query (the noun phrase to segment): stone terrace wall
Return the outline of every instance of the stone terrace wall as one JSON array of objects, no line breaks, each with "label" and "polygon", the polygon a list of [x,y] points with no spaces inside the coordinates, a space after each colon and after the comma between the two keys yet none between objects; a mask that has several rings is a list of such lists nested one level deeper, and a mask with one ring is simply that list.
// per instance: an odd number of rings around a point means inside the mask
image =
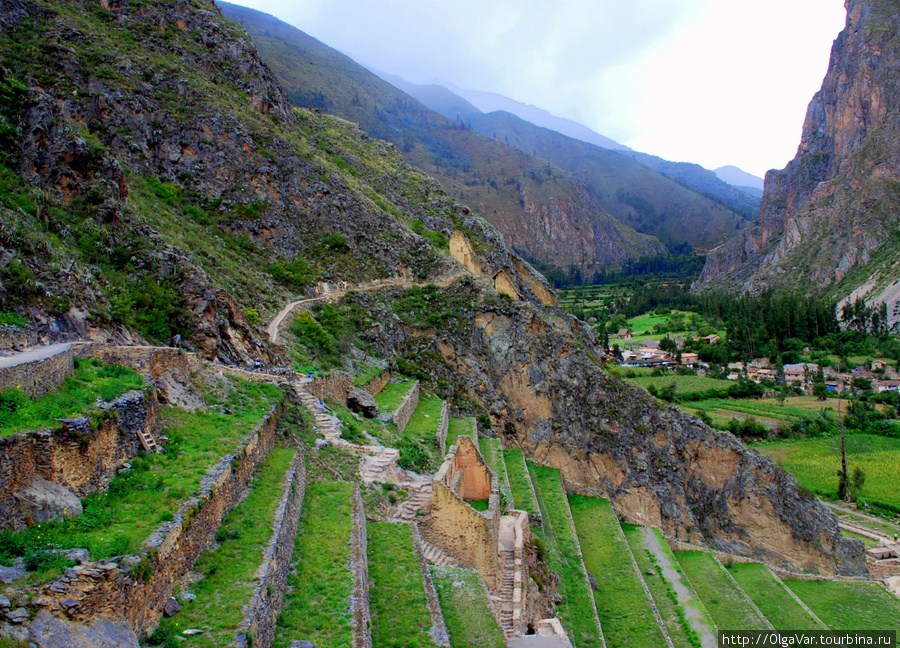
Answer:
[{"label": "stone terrace wall", "polygon": [[334,371],[330,375],[315,379],[307,385],[308,391],[324,402],[326,396],[330,396],[342,405],[346,405],[348,393],[355,387],[354,379],[348,374],[342,371]]},{"label": "stone terrace wall", "polygon": [[437,431],[437,443],[442,455],[446,454],[446,445],[449,422],[449,408],[448,404],[445,400],[442,407],[441,416]]},{"label": "stone terrace wall", "polygon": [[24,529],[25,522],[14,494],[21,489],[28,487],[36,476],[66,487],[81,498],[96,490],[105,488],[121,466],[143,449],[138,434],[139,429],[155,435],[160,430],[159,411],[155,390],[149,389],[145,392],[133,391],[110,403],[100,424],[94,430],[89,419],[79,419],[58,429],[22,433],[0,438],[0,529]]},{"label": "stone terrace wall", "polygon": [[[211,472],[203,479],[199,493],[183,504],[172,522],[166,523],[150,536],[139,556],[128,556],[81,565],[70,569],[62,579],[40,586],[32,602],[36,607],[46,609],[58,617],[84,623],[98,616],[117,618],[124,616],[139,634],[150,632],[157,624],[166,601],[171,597],[175,586],[191,571],[196,560],[212,543],[224,517],[247,492],[253,476],[274,445],[276,424],[282,412],[282,407],[274,406],[245,438],[233,454],[225,455]],[[150,569],[134,569],[143,566]]]},{"label": "stone terrace wall", "polygon": [[294,543],[306,489],[306,477],[305,456],[302,450],[298,450],[293,462],[284,480],[285,490],[273,522],[273,536],[265,551],[263,563],[257,571],[259,579],[241,625],[241,633],[234,644],[239,648],[244,648],[248,645],[247,634],[252,634],[252,645],[256,648],[271,648],[274,638],[276,622],[281,609],[294,549]]},{"label": "stone terrace wall", "polygon": [[449,635],[444,620],[438,596],[431,575],[430,568],[426,559],[420,531],[417,523],[414,520],[411,524],[415,547],[419,557],[420,567],[422,572],[424,588],[426,593],[430,615],[432,620],[432,628],[430,633],[435,643],[446,648],[450,648]]},{"label": "stone terrace wall", "polygon": [[58,390],[68,376],[74,375],[74,359],[76,351],[74,346],[70,345],[58,353],[50,357],[0,369],[0,391],[18,388],[33,398],[37,398]]},{"label": "stone terrace wall", "polygon": [[378,376],[374,378],[365,385],[364,384],[363,389],[373,396],[374,396],[381,392],[389,381],[392,374],[388,371],[384,371]]},{"label": "stone terrace wall", "polygon": [[354,585],[351,597],[351,611],[353,619],[353,648],[372,648],[371,627],[371,619],[369,601],[369,581],[367,551],[367,540],[366,517],[358,483],[354,488],[353,499],[353,516],[354,528],[353,532],[351,565],[354,576]]},{"label": "stone terrace wall", "polygon": [[402,434],[410,420],[418,405],[420,392],[420,386],[419,381],[416,381],[399,406],[393,413],[393,420],[399,433]]},{"label": "stone terrace wall", "polygon": [[[420,528],[422,538],[470,568],[477,569],[491,589],[498,589],[500,574],[498,550],[500,519],[498,485],[497,478],[493,477],[473,442],[466,437],[460,437],[456,445],[451,448],[443,464],[432,480],[432,503],[431,514],[422,521]],[[464,473],[472,471],[475,483],[484,480],[477,469],[483,466],[487,472],[490,496],[488,511],[477,512],[456,491],[467,479]],[[459,458],[475,456],[481,466],[458,466],[457,455],[463,445],[471,452],[464,452]],[[465,487],[472,488],[483,485],[470,483]]]}]

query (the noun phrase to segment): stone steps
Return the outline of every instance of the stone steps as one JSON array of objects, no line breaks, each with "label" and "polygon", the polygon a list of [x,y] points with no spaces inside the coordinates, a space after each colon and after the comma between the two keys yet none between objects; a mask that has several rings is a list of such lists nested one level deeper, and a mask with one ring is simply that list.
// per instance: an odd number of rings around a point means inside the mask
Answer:
[{"label": "stone steps", "polygon": [[516,634],[521,631],[517,626],[517,620],[521,618],[521,600],[516,601],[516,559],[513,551],[504,550],[500,552],[503,563],[503,568],[500,589],[500,602],[498,606],[498,611],[502,629],[508,637]]},{"label": "stone steps", "polygon": [[392,518],[392,521],[399,522],[410,522],[417,517],[418,512],[426,513],[430,511],[431,501],[431,482],[422,481],[420,482],[401,482],[398,485],[409,493],[409,498],[399,506],[397,511]]},{"label": "stone steps", "polygon": [[424,556],[429,563],[437,566],[462,568],[462,566],[459,562],[436,547],[424,541],[422,544]]}]

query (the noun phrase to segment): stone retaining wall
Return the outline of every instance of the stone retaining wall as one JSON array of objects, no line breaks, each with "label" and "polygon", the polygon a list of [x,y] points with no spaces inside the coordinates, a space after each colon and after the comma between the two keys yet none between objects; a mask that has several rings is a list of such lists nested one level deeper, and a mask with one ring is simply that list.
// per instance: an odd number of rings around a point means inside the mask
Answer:
[{"label": "stone retaining wall", "polygon": [[19,389],[33,398],[37,398],[58,390],[67,377],[74,374],[74,360],[76,349],[72,344],[52,356],[0,369],[0,391]]},{"label": "stone retaining wall", "polygon": [[353,521],[354,525],[352,543],[351,567],[354,577],[354,585],[351,597],[351,608],[353,631],[353,648],[372,648],[370,607],[369,606],[369,581],[367,551],[367,540],[366,517],[358,483],[354,488],[353,499]]},{"label": "stone retaining wall", "polygon": [[446,648],[450,648],[449,635],[444,620],[438,596],[433,581],[428,563],[426,559],[420,531],[417,523],[414,520],[411,524],[415,548],[419,558],[420,568],[422,572],[424,589],[427,597],[428,606],[432,622],[432,627],[430,634],[436,644]]},{"label": "stone retaining wall", "polygon": [[374,396],[381,392],[389,381],[392,374],[388,371],[384,371],[378,376],[374,378],[365,385],[364,384],[363,389],[373,396]]},{"label": "stone retaining wall", "polygon": [[212,545],[216,532],[225,516],[247,492],[253,476],[274,445],[276,424],[282,412],[282,406],[273,406],[263,419],[244,439],[233,454],[225,455],[202,481],[200,491],[181,506],[173,521],[164,524],[150,536],[140,554],[84,564],[67,570],[65,577],[39,587],[32,600],[36,607],[45,609],[58,617],[84,623],[98,616],[127,619],[139,635],[149,633],[157,625],[166,601],[172,596],[175,587],[192,569],[199,556]]},{"label": "stone retaining wall", "polygon": [[102,408],[93,422],[86,418],[73,420],[56,429],[22,433],[0,438],[0,529],[23,529],[27,523],[14,496],[20,489],[29,487],[34,477],[40,477],[65,487],[81,498],[96,490],[105,489],[120,467],[143,449],[137,432],[144,431],[155,435],[160,431],[159,412],[155,389],[129,392]]},{"label": "stone retaining wall", "polygon": [[449,420],[449,407],[447,401],[444,401],[440,419],[436,434],[438,446],[440,448],[442,457],[446,452],[446,444],[448,432]]},{"label": "stone retaining wall", "polygon": [[348,374],[342,371],[334,371],[330,375],[315,379],[307,385],[308,391],[317,397],[320,401],[324,401],[327,395],[342,405],[346,405],[348,393],[355,387],[354,379]]},{"label": "stone retaining wall", "polygon": [[418,405],[420,392],[420,386],[419,381],[416,381],[396,410],[393,413],[393,420],[399,433],[402,434]]},{"label": "stone retaining wall", "polygon": [[288,576],[292,560],[295,539],[306,488],[306,475],[305,456],[302,450],[298,450],[293,462],[285,477],[285,490],[273,521],[273,535],[264,553],[263,562],[257,571],[258,581],[250,602],[245,608],[245,614],[240,633],[235,642],[238,648],[248,647],[247,635],[252,635],[252,646],[256,648],[271,648],[274,641],[276,621],[281,610]]}]

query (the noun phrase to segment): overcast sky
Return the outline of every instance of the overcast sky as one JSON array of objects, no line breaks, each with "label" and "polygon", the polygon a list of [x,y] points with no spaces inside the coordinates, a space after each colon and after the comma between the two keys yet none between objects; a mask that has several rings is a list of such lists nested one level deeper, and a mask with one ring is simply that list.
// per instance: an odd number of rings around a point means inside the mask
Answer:
[{"label": "overcast sky", "polygon": [[274,15],[347,54],[363,64],[420,83],[453,84],[461,88],[499,93],[582,123],[628,146],[672,160],[697,162],[711,169],[731,163],[761,177],[769,168],[782,168],[796,153],[807,104],[819,87],[827,68],[832,41],[845,24],[843,0],[548,0],[231,0]]}]

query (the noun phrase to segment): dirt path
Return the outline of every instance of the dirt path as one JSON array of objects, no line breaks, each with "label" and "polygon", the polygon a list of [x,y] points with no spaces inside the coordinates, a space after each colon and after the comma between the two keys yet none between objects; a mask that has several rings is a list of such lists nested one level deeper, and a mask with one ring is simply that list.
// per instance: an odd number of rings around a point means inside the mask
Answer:
[{"label": "dirt path", "polygon": [[842,502],[824,502],[827,507],[839,518],[839,522],[845,521],[843,518],[852,525],[857,525],[863,527],[871,533],[888,542],[893,542],[893,533],[900,533],[900,525],[892,523],[881,518],[872,516],[868,514]]},{"label": "dirt path", "polygon": [[[313,304],[335,301],[347,294],[348,290],[338,290],[320,297],[295,300],[288,303],[272,320],[266,329],[271,343],[277,343],[281,325],[290,313],[300,305],[307,307]],[[460,270],[449,274],[436,281],[424,282],[414,282],[400,278],[396,278],[355,286],[349,290],[357,292],[371,292],[398,286],[415,287],[421,287],[433,284],[441,287],[445,287],[466,273]]]},{"label": "dirt path", "polygon": [[662,570],[664,578],[670,583],[678,598],[678,602],[682,607],[687,621],[700,638],[702,648],[716,648],[717,644],[716,632],[711,622],[700,608],[699,603],[680,572],[676,570],[669,557],[668,552],[664,551],[659,536],[648,527],[644,527],[643,530],[645,547],[650,550]]},{"label": "dirt path", "polygon": [[72,343],[58,343],[44,346],[28,348],[21,352],[13,354],[8,356],[0,357],[0,369],[9,368],[28,363],[43,360],[54,356],[64,352],[71,348]]}]

